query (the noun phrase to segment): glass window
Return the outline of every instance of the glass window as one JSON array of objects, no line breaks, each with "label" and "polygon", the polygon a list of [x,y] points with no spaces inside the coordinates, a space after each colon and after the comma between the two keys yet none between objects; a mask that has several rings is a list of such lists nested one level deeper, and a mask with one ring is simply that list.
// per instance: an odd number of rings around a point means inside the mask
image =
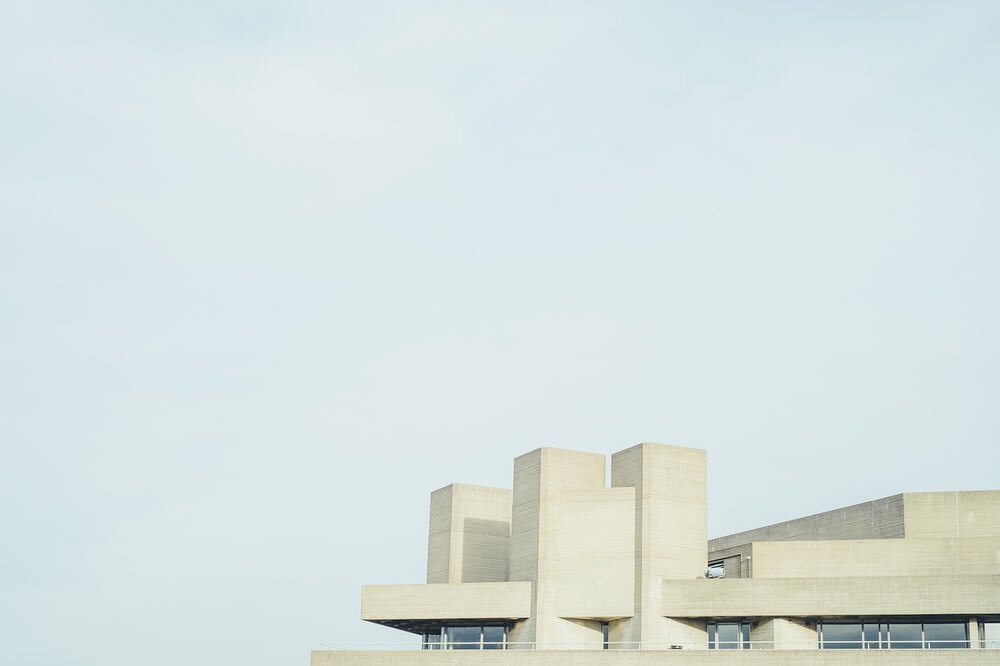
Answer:
[{"label": "glass window", "polygon": [[889,623],[889,629],[890,649],[920,649],[922,646],[922,639],[921,624],[917,623]]},{"label": "glass window", "polygon": [[480,649],[481,631],[481,626],[476,626],[472,627],[446,627],[447,645],[448,649],[456,650],[463,649]]},{"label": "glass window", "polygon": [[605,650],[609,649],[609,622],[602,622],[602,648]]},{"label": "glass window", "polygon": [[750,645],[749,639],[750,627],[749,622],[708,622],[709,649],[749,649]]},{"label": "glass window", "polygon": [[424,649],[435,650],[440,649],[441,637],[441,631],[439,628],[437,631],[425,633],[423,636],[423,643],[422,648]]},{"label": "glass window", "polygon": [[735,623],[719,623],[717,631],[718,639],[718,649],[739,649],[739,625]]},{"label": "glass window", "polygon": [[859,623],[829,623],[823,622],[821,629],[821,649],[860,649],[862,646],[862,625]]},{"label": "glass window", "polygon": [[920,622],[906,621],[900,622],[866,619],[856,623],[842,622],[819,622],[819,645],[821,649],[934,649],[969,648],[968,623],[961,621],[939,622]]},{"label": "glass window", "polygon": [[869,649],[879,649],[883,647],[882,639],[886,631],[886,625],[878,623],[866,622],[863,625],[863,634],[864,648]]},{"label": "glass window", "polygon": [[931,649],[968,648],[967,627],[966,623],[923,623],[925,647]]},{"label": "glass window", "polygon": [[504,649],[505,626],[483,626],[483,649],[491,650],[496,649]]},{"label": "glass window", "polygon": [[1000,649],[1000,622],[982,622],[980,626],[981,647],[987,649]]}]

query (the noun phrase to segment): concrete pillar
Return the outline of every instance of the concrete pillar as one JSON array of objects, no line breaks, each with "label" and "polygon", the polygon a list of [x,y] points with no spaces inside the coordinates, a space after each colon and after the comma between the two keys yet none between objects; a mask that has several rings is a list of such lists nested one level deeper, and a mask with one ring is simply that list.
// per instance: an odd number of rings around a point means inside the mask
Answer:
[{"label": "concrete pillar", "polygon": [[753,623],[751,630],[751,645],[755,649],[800,650],[818,649],[818,641],[815,626],[808,626],[804,619],[774,618]]},{"label": "concrete pillar", "polygon": [[973,649],[979,649],[981,645],[979,634],[979,618],[971,618],[968,620],[967,633],[969,640],[969,647]]},{"label": "concrete pillar", "polygon": [[634,616],[620,627],[620,640],[628,642],[641,642],[646,649],[666,649],[673,645],[707,644],[707,633],[704,623],[668,619],[662,616],[661,581],[665,579],[691,579],[703,576],[707,561],[707,540],[706,453],[702,450],[649,443],[643,443],[612,455],[612,487],[635,487],[636,498],[635,521],[635,603]]},{"label": "concrete pillar", "polygon": [[538,649],[601,649],[603,640],[600,621],[595,619],[561,617],[560,613],[575,603],[574,568],[580,565],[565,546],[566,526],[576,524],[574,506],[582,494],[604,489],[606,459],[604,455],[543,447],[514,460],[513,499],[509,564],[511,581],[530,581],[535,584],[531,617],[515,626],[508,635],[511,642],[538,642]]}]

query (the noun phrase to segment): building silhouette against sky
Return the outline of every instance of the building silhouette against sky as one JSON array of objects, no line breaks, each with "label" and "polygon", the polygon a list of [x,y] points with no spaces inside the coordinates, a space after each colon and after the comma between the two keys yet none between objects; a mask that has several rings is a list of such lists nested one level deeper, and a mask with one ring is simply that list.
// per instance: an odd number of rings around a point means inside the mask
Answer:
[{"label": "building silhouette against sky", "polygon": [[[707,536],[706,452],[696,449],[644,443],[613,454],[608,487],[605,455],[541,447],[514,460],[513,489],[452,484],[431,493],[426,584],[365,586],[362,593],[362,618],[421,636],[419,653],[315,651],[312,664],[472,663],[468,650],[507,652],[489,657],[490,663],[528,664],[639,663],[634,660],[675,659],[680,663],[714,663],[719,650],[738,651],[745,663],[1000,663],[1000,491],[906,493],[710,540]],[[767,488],[753,488],[748,479],[747,501]]]}]

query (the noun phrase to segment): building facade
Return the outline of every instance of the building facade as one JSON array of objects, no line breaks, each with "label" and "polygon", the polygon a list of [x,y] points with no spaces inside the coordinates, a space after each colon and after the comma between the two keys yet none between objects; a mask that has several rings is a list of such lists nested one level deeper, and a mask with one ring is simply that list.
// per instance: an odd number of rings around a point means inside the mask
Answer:
[{"label": "building facade", "polygon": [[711,540],[707,538],[706,453],[698,449],[643,443],[611,455],[610,488],[606,484],[606,459],[604,455],[541,447],[515,459],[512,490],[454,484],[431,493],[426,584],[365,586],[362,592],[362,618],[421,636],[419,653],[313,652],[313,666],[340,664],[468,663],[468,658],[515,664],[660,663],[670,661],[705,664],[736,660],[742,663],[1000,663],[1000,491],[906,493]]}]

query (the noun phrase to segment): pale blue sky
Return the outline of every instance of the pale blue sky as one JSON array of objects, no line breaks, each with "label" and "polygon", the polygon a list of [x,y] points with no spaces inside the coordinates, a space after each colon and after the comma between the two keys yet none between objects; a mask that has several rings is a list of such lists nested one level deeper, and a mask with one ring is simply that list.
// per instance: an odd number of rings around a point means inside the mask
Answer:
[{"label": "pale blue sky", "polygon": [[359,622],[360,585],[423,580],[428,493],[450,482],[509,485],[512,458],[542,444],[610,453],[647,439],[708,449],[710,532],[713,536],[904,491],[1000,488],[999,226],[1000,6],[995,3],[631,3],[11,2],[0,11],[0,660],[4,664],[304,664],[319,643],[406,639],[408,635]]}]

